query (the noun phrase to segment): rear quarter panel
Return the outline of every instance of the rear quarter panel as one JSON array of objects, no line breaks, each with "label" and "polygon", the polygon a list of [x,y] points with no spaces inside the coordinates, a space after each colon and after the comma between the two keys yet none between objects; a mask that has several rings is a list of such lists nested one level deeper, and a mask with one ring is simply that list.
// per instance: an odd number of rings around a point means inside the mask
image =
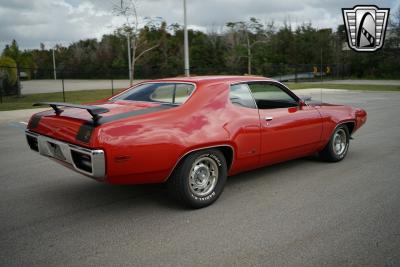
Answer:
[{"label": "rear quarter panel", "polygon": [[143,115],[139,117],[133,117],[102,125],[97,132],[98,139],[95,146],[102,147],[106,150],[108,183],[155,183],[162,182],[168,177],[178,160],[189,151],[199,148],[229,143],[229,134],[224,128],[224,124],[230,119],[225,110],[227,95],[227,91],[223,85],[209,85],[204,89],[200,83],[193,94],[186,103],[180,106],[156,113]]}]

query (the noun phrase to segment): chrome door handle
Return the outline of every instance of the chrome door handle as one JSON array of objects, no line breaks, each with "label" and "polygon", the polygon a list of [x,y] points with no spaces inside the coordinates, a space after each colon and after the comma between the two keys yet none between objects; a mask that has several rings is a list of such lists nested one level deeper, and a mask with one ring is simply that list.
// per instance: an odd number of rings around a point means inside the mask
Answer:
[{"label": "chrome door handle", "polygon": [[273,118],[274,117],[265,117],[265,121],[271,121]]}]

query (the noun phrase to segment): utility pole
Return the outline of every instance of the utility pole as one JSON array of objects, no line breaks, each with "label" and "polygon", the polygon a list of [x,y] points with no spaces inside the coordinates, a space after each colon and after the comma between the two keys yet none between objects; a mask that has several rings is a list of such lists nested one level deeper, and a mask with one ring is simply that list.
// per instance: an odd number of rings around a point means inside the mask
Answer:
[{"label": "utility pole", "polygon": [[[322,72],[323,65],[323,56],[322,52],[323,53],[322,47],[321,45],[320,52],[320,78],[322,83],[322,79],[323,71]],[[323,100],[322,89],[322,85],[320,89],[320,92],[321,104]]]},{"label": "utility pole", "polygon": [[[131,48],[131,40],[129,30],[127,30],[127,43],[128,57],[128,61],[129,75],[130,85],[134,84],[133,83],[132,68]],[[122,11],[123,9],[123,0],[120,0],[120,5]]]},{"label": "utility pole", "polygon": [[184,66],[185,76],[190,76],[189,57],[188,37],[187,24],[187,17],[186,4],[186,0],[183,0],[184,16]]},{"label": "utility pole", "polygon": [[55,53],[54,46],[52,50],[53,62],[53,66],[54,80],[57,80],[56,71],[56,66],[55,57]]},{"label": "utility pole", "polygon": [[130,85],[134,84],[133,83],[132,70],[132,66],[131,49],[130,34],[131,33],[127,32],[127,40],[128,56],[129,72]]},{"label": "utility pole", "polygon": [[320,51],[320,78],[322,83],[323,77],[322,77],[323,75],[323,50],[321,46]]}]

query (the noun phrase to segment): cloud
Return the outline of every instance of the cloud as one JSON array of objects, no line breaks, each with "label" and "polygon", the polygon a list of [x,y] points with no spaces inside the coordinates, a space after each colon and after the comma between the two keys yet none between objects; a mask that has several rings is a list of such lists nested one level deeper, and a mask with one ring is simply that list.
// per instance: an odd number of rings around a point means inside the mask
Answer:
[{"label": "cloud", "polygon": [[115,18],[106,10],[97,8],[93,2],[83,2],[76,6],[74,6],[63,0],[54,0],[50,1],[42,0],[35,0],[34,2],[26,1],[29,6],[25,6],[19,3],[21,1],[10,1],[5,5],[0,5],[0,45],[10,43],[12,39],[16,39],[22,48],[38,48],[41,42],[49,46],[52,46],[60,43],[66,45],[74,41],[84,38],[99,38],[103,33],[112,32],[111,24]]},{"label": "cloud", "polygon": [[[113,2],[118,4],[118,0],[37,0],[33,1],[15,0],[7,0],[0,3],[0,50],[5,44],[10,43],[12,39],[16,39],[22,48],[38,48],[41,41],[48,46],[59,44],[67,45],[80,39],[93,38],[100,38],[103,34],[110,33],[124,21],[119,17],[113,16],[112,11]],[[316,26],[322,28],[335,28],[342,23],[341,7],[351,7],[359,3],[359,1],[339,0],[335,1],[325,0],[278,0],[274,1],[256,0],[239,1],[233,0],[187,0],[188,12],[188,23],[191,28],[203,30],[222,26],[229,21],[245,20],[253,16],[265,22],[273,21],[279,26],[285,21],[295,25],[310,21]],[[141,18],[148,17],[161,17],[169,23],[182,23],[183,9],[183,0],[136,0],[138,13]],[[377,4],[381,7],[395,8],[399,4],[394,0],[371,1],[365,0],[362,4]]]}]

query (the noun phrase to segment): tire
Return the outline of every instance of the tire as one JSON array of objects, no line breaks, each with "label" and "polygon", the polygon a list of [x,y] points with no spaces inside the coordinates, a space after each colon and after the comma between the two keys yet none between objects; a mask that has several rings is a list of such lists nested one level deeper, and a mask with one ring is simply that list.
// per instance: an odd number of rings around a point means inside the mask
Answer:
[{"label": "tire", "polygon": [[325,147],[319,154],[320,158],[323,160],[331,162],[337,162],[343,160],[347,154],[349,146],[349,144],[350,136],[349,131],[346,125],[339,125],[335,130],[332,135],[328,143]]},{"label": "tire", "polygon": [[225,158],[219,150],[215,149],[206,149],[208,150],[197,151],[190,154],[181,161],[173,172],[167,183],[170,194],[181,203],[192,208],[203,208],[215,202],[222,193],[227,177],[227,166]]}]

